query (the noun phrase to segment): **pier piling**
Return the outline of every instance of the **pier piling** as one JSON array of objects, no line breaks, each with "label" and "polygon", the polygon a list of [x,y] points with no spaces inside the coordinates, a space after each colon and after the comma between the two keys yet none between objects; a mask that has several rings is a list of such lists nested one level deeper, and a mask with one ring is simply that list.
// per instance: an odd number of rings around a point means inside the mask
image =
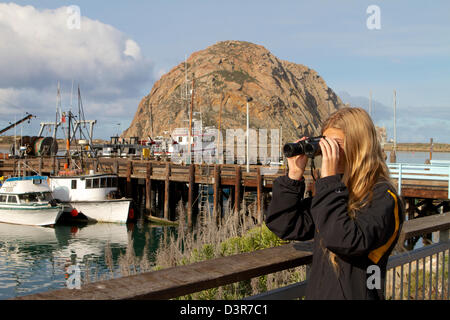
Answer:
[{"label": "pier piling", "polygon": [[215,164],[214,168],[214,172],[213,197],[214,197],[213,204],[213,214],[216,220],[216,223],[219,223],[221,218],[221,214],[219,205],[220,195],[220,166]]},{"label": "pier piling", "polygon": [[169,202],[170,186],[170,182],[171,166],[169,161],[167,164],[166,162],[166,173],[165,180],[164,199],[164,219],[169,219]]},{"label": "pier piling", "polygon": [[131,197],[132,193],[131,177],[132,171],[132,163],[130,160],[127,164],[126,182],[126,193],[127,197]]},{"label": "pier piling", "polygon": [[192,227],[192,223],[193,205],[194,195],[195,175],[195,165],[190,163],[189,168],[188,197],[187,219],[187,224],[189,229],[193,228]]},{"label": "pier piling", "polygon": [[239,212],[242,199],[241,192],[241,176],[242,178],[241,172],[241,168],[240,166],[236,166],[235,171],[235,182],[234,180],[235,188],[234,207],[235,211]]},{"label": "pier piling", "polygon": [[152,182],[151,178],[152,172],[152,163],[148,162],[146,167],[146,171],[145,192],[145,202],[146,214],[148,215],[152,215],[153,213],[153,207],[152,209],[153,202],[152,195],[153,197],[152,190]]},{"label": "pier piling", "polygon": [[263,219],[263,214],[261,205],[262,203],[262,198],[263,184],[262,180],[261,171],[259,167],[257,169],[257,216],[258,221],[259,225],[262,221]]}]

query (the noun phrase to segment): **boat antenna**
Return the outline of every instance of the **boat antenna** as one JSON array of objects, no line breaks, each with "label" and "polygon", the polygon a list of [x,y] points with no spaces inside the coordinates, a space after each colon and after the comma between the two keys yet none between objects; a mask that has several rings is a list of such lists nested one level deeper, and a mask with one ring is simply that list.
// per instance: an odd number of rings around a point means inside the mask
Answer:
[{"label": "boat antenna", "polygon": [[55,120],[55,124],[53,132],[53,140],[56,141],[57,128],[58,118],[63,115],[59,114],[61,110],[61,104],[60,87],[60,83],[58,80],[57,87],[57,94],[56,105]]},{"label": "boat antenna", "polygon": [[71,95],[70,102],[70,110],[72,110],[72,109],[73,103],[72,105],[73,99],[73,92],[74,84],[74,80],[72,79]]},{"label": "boat antenna", "polygon": [[[14,128],[14,157],[17,153],[17,144],[16,129],[16,125]],[[15,121],[16,123],[16,118],[17,118],[15,113]]]}]

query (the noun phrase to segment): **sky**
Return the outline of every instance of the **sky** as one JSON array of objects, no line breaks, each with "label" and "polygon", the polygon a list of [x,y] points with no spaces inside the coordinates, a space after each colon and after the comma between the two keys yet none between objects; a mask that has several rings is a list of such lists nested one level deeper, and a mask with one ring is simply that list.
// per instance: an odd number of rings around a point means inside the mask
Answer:
[{"label": "sky", "polygon": [[[199,1],[158,0],[146,1],[60,1],[62,0],[0,2],[0,128],[30,112],[37,117],[19,128],[24,135],[37,135],[40,121],[54,121],[55,115],[57,82],[61,83],[62,109],[78,111],[76,90],[79,84],[86,118],[98,120],[94,132],[96,138],[108,138],[128,128],[141,99],[149,93],[155,81],[194,52],[224,40],[243,40],[262,45],[278,58],[305,65],[317,71],[326,82],[345,102],[368,108],[368,92],[372,92],[373,105],[372,114],[375,124],[387,127],[389,137],[393,137],[393,91],[396,90],[397,142],[427,142],[432,138],[437,142],[450,143],[450,1],[365,1],[361,0],[273,1],[259,0]],[[78,7],[81,19],[76,20]]]}]

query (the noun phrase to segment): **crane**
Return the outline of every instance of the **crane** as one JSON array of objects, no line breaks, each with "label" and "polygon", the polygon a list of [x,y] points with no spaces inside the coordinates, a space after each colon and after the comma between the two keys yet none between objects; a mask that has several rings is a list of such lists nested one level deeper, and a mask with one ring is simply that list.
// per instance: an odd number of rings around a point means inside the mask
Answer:
[{"label": "crane", "polygon": [[0,134],[2,134],[12,128],[13,128],[19,124],[34,117],[36,117],[31,114],[28,114],[27,116],[20,120],[16,122],[1,130],[0,129]]}]

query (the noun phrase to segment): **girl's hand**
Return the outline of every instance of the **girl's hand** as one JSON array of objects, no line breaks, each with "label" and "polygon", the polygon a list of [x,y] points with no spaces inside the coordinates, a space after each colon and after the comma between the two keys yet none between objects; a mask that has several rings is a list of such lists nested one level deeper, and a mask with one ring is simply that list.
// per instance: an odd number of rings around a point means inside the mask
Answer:
[{"label": "girl's hand", "polygon": [[[287,157],[289,170],[288,177],[293,180],[301,180],[303,176],[307,162],[308,159],[306,155],[298,155],[293,157],[288,158]],[[307,137],[302,137],[302,138],[294,142],[297,142],[307,139]]]},{"label": "girl's hand", "polygon": [[321,178],[334,175],[338,174],[339,154],[339,146],[335,139],[327,137],[320,139],[319,144],[321,148],[322,154],[322,159]]}]

